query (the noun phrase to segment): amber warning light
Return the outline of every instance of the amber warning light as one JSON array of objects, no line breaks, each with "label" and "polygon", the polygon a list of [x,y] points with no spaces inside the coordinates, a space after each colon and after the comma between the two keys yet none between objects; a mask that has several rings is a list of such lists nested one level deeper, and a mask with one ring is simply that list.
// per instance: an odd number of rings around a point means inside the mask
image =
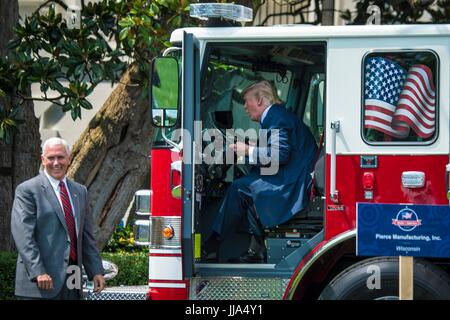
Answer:
[{"label": "amber warning light", "polygon": [[173,238],[174,236],[174,229],[171,225],[164,227],[162,231],[162,234],[164,238],[169,240]]}]

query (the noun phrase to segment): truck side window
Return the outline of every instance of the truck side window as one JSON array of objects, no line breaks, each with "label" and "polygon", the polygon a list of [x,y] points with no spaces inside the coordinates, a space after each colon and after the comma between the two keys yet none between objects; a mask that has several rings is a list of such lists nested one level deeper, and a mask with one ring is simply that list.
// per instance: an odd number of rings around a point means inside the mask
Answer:
[{"label": "truck side window", "polygon": [[374,52],[366,55],[363,61],[362,124],[363,138],[367,143],[384,144],[403,144],[420,143],[429,144],[437,137],[438,96],[438,88],[437,84],[438,74],[438,59],[432,51],[403,51],[401,52]]}]

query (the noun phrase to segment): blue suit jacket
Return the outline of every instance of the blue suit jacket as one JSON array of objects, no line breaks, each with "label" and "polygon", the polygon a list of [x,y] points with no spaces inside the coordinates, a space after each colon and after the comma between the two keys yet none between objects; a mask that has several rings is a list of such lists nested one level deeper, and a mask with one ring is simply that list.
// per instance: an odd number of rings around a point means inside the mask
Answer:
[{"label": "blue suit jacket", "polygon": [[[309,199],[309,189],[312,180],[311,175],[314,160],[317,148],[314,138],[307,126],[292,113],[282,105],[273,105],[269,110],[261,125],[259,146],[254,149],[253,155],[257,157],[257,165],[248,177],[253,181],[249,185],[257,213],[263,225],[269,227],[280,224],[288,220],[306,206]],[[278,168],[275,174],[264,174],[264,171],[275,171],[267,168]],[[261,146],[261,141],[267,141],[266,146]],[[260,136],[265,130],[267,138]]]}]

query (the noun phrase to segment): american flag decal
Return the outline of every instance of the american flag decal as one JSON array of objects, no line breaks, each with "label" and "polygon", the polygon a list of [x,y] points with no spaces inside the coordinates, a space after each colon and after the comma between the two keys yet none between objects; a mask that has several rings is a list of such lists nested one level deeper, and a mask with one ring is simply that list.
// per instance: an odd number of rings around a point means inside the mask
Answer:
[{"label": "american flag decal", "polygon": [[365,90],[364,95],[365,119],[365,128],[375,129],[395,138],[404,138],[408,136],[411,129],[421,138],[427,138],[433,135],[435,131],[435,90],[431,68],[421,64],[412,65],[407,71],[397,63],[386,58],[374,57],[367,60],[365,66]]}]

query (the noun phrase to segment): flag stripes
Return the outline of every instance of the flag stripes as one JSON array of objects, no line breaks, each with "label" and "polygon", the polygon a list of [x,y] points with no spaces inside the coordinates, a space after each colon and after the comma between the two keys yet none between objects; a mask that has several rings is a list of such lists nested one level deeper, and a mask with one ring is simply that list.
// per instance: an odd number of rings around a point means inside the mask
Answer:
[{"label": "flag stripes", "polygon": [[436,93],[431,69],[427,65],[419,64],[411,66],[408,71],[394,61],[379,57],[375,57],[367,60],[365,67],[365,79],[364,106],[365,110],[364,121],[365,128],[371,128],[390,136],[402,139],[407,137],[412,129],[419,137],[428,138],[435,133],[436,112],[435,108],[436,100]]}]

